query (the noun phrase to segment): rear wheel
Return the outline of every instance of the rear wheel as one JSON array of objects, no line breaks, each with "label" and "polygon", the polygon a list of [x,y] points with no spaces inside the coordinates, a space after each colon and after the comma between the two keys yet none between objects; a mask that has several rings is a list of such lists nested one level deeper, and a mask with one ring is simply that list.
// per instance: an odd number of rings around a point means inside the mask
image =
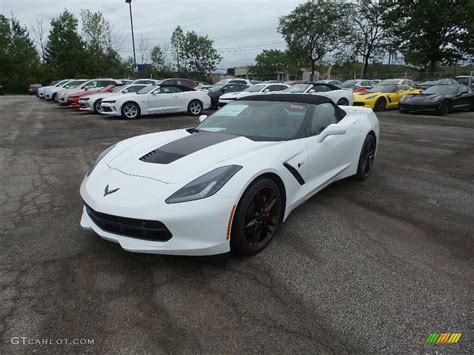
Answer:
[{"label": "rear wheel", "polygon": [[444,116],[448,114],[449,112],[449,102],[448,100],[444,100],[439,104],[438,109],[438,113],[442,116]]},{"label": "rear wheel", "polygon": [[140,117],[140,110],[139,106],[136,103],[132,102],[127,102],[122,106],[121,113],[122,117],[126,119],[136,119]]},{"label": "rear wheel", "polygon": [[52,101],[56,102],[57,100],[57,95],[55,92],[52,96]]},{"label": "rear wheel", "polygon": [[376,112],[380,112],[385,110],[386,106],[386,99],[384,97],[380,97],[376,102],[374,106],[374,111]]},{"label": "rear wheel", "polygon": [[100,99],[99,99],[94,103],[93,108],[94,106],[94,112],[98,114],[100,114],[104,111],[102,107],[101,108],[101,104],[102,100]]},{"label": "rear wheel", "polygon": [[191,116],[196,116],[200,115],[203,109],[203,107],[202,103],[198,100],[193,100],[189,103],[188,108],[188,114],[193,115]]},{"label": "rear wheel", "polygon": [[231,250],[240,254],[247,255],[254,255],[260,252],[269,244],[277,230],[281,222],[283,210],[281,193],[277,185],[273,180],[266,178],[262,178],[253,183],[245,192],[238,205],[232,225]]},{"label": "rear wheel", "polygon": [[349,101],[347,99],[343,98],[342,98],[338,100],[337,105],[343,106],[347,106],[349,105]]},{"label": "rear wheel", "polygon": [[369,177],[372,171],[375,157],[376,145],[376,141],[373,135],[369,134],[366,138],[363,145],[359,159],[357,172],[355,176],[354,176],[357,180],[362,181]]}]

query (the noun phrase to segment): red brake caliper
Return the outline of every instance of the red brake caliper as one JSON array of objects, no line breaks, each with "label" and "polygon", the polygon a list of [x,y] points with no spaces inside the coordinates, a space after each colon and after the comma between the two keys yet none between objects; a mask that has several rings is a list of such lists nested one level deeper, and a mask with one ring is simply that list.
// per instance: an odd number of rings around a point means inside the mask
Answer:
[{"label": "red brake caliper", "polygon": [[[263,199],[263,203],[265,207],[266,207],[268,203],[268,199],[264,194]],[[265,213],[265,216],[268,220],[270,217],[270,211]]]}]

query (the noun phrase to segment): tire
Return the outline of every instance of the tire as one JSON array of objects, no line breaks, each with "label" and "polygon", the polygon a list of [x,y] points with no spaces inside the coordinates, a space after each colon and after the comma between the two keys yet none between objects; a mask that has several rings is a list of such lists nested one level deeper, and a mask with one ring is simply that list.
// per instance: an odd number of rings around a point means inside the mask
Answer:
[{"label": "tire", "polygon": [[337,105],[342,106],[347,106],[349,105],[349,101],[347,99],[343,98],[342,98],[338,100]]},{"label": "tire", "polygon": [[448,100],[444,100],[439,104],[438,109],[438,111],[439,115],[444,116],[448,114],[449,112],[450,105]]},{"label": "tire", "polygon": [[386,99],[384,97],[380,97],[382,98],[377,99],[376,103],[375,103],[373,111],[378,112],[384,111],[386,107]]},{"label": "tire", "polygon": [[57,97],[57,93],[54,93],[51,98],[52,101],[55,102],[56,102]]},{"label": "tire", "polygon": [[358,165],[357,172],[353,177],[357,180],[362,181],[368,178],[372,172],[375,156],[376,146],[376,142],[375,137],[370,133],[366,138],[362,147],[361,152],[359,159]]},{"label": "tire", "polygon": [[93,105],[93,109],[96,114],[102,114],[103,110],[103,108],[101,106],[101,101],[103,100],[99,99],[95,101]]},{"label": "tire", "polygon": [[283,206],[281,193],[277,185],[273,180],[266,178],[261,178],[252,183],[246,190],[239,202],[233,219],[230,244],[232,252],[244,255],[254,255],[260,252],[270,243],[280,224],[283,216]]},{"label": "tire", "polygon": [[201,114],[203,110],[203,104],[198,100],[192,100],[188,105],[188,114],[193,116],[197,116]]},{"label": "tire", "polygon": [[131,102],[127,102],[122,105],[121,112],[121,114],[122,118],[131,120],[139,118],[141,114],[140,112],[140,108],[137,103]]}]

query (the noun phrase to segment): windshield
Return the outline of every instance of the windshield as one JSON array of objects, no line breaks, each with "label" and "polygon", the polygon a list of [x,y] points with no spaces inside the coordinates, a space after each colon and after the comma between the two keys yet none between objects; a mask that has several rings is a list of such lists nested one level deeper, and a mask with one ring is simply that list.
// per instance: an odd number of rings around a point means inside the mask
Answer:
[{"label": "windshield", "polygon": [[157,86],[152,85],[148,85],[150,86],[145,87],[137,92],[137,94],[145,94],[149,93],[153,90],[157,88]]},{"label": "windshield", "polygon": [[377,85],[367,91],[370,93],[380,92],[387,93],[396,92],[397,90],[397,85],[387,85],[383,84],[385,85]]},{"label": "windshield", "polygon": [[216,132],[243,136],[257,140],[267,140],[271,141],[280,140],[289,140],[297,137],[303,124],[304,119],[311,105],[307,104],[288,102],[262,101],[252,101],[241,100],[226,105],[201,123],[197,128],[198,131],[211,132]]},{"label": "windshield", "polygon": [[211,91],[217,91],[223,88],[226,84],[217,84],[213,86],[208,90]]},{"label": "windshield", "polygon": [[265,89],[266,85],[253,85],[243,91],[250,92],[259,92]]},{"label": "windshield", "polygon": [[312,86],[311,84],[297,84],[299,85],[295,85],[281,91],[281,92],[296,93],[304,93],[308,88]]},{"label": "windshield", "polygon": [[120,92],[125,89],[129,87],[130,86],[115,86],[113,90],[110,92],[115,93]]},{"label": "windshield", "polygon": [[454,94],[458,91],[459,87],[460,86],[454,85],[437,85],[429,88],[423,91],[423,94]]},{"label": "windshield", "polygon": [[355,86],[357,82],[354,80],[350,80],[346,81],[341,84],[341,88],[351,88]]},{"label": "windshield", "polygon": [[397,84],[401,81],[398,79],[386,79],[381,82],[381,84],[386,85],[393,84]]},{"label": "windshield", "polygon": [[82,80],[77,80],[79,81],[73,81],[66,85],[68,89],[69,88],[75,88],[84,83],[86,81]]}]

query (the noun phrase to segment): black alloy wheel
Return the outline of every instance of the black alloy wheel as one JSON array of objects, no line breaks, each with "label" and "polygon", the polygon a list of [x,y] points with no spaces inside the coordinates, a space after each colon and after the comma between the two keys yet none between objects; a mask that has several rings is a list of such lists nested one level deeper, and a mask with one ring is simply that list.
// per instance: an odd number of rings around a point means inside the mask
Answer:
[{"label": "black alloy wheel", "polygon": [[438,113],[442,116],[444,116],[448,114],[449,112],[449,102],[448,100],[444,100],[439,104],[438,109]]},{"label": "black alloy wheel", "polygon": [[375,159],[376,143],[375,139],[373,135],[369,134],[366,138],[363,145],[360,156],[358,166],[357,172],[355,176],[356,179],[362,181],[368,178],[372,171]]},{"label": "black alloy wheel", "polygon": [[377,100],[374,106],[374,111],[376,112],[380,112],[385,110],[386,106],[386,99],[383,97],[382,97],[378,99]]},{"label": "black alloy wheel", "polygon": [[281,222],[283,210],[280,190],[273,180],[265,178],[257,181],[247,189],[240,201],[235,215],[232,228],[231,249],[238,253],[246,255],[253,255],[258,253],[264,249],[270,242],[275,234]]}]

